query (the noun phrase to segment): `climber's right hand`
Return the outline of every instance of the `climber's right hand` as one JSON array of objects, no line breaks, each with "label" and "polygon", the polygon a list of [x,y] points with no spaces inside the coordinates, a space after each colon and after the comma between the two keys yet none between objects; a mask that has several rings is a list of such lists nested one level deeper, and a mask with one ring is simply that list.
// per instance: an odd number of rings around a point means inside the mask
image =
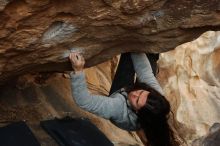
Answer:
[{"label": "climber's right hand", "polygon": [[70,52],[69,58],[72,65],[72,67],[75,72],[79,72],[83,71],[85,63],[85,59],[84,58],[81,54],[76,52],[72,52],[71,54]]}]

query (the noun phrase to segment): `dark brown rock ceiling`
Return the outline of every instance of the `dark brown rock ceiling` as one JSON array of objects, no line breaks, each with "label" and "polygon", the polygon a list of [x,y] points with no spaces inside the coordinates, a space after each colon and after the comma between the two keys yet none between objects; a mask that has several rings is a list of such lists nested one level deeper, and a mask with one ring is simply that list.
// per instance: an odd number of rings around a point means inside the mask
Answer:
[{"label": "dark brown rock ceiling", "polygon": [[86,59],[86,66],[92,66],[107,60],[122,52],[131,51],[160,52],[164,52],[170,50],[183,43],[195,39],[202,33],[208,30],[219,30],[220,22],[220,2],[217,0],[186,0],[182,1],[174,0],[73,0],[4,0],[0,0],[0,84],[17,75],[31,71],[64,71],[70,69],[67,57],[71,50],[76,50],[82,52]]}]

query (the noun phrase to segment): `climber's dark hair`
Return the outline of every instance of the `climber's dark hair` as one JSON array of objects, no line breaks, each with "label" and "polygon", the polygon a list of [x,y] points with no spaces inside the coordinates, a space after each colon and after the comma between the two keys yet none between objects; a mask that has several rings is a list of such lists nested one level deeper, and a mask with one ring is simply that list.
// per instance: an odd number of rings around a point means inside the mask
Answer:
[{"label": "climber's dark hair", "polygon": [[150,92],[146,103],[144,107],[143,107],[137,112],[138,120],[142,129],[143,129],[146,136],[148,143],[146,143],[150,146],[177,146],[179,145],[177,141],[175,140],[173,132],[168,123],[168,116],[170,112],[170,105],[167,99],[153,88],[144,83],[135,83],[135,85],[126,89],[128,93],[132,91],[139,90],[145,90]]}]

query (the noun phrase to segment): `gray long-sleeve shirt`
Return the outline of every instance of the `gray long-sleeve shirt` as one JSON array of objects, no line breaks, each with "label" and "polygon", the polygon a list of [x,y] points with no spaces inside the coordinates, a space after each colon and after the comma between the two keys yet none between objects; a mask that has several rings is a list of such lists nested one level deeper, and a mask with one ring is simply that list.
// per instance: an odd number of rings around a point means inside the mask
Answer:
[{"label": "gray long-sleeve shirt", "polygon": [[[85,79],[85,75],[83,71],[82,73],[76,74],[70,74],[71,76],[72,94],[77,105],[84,109],[85,110],[109,120],[117,126],[122,129],[131,131],[133,130],[137,130],[140,128],[138,123],[137,122],[137,115],[133,112],[131,107],[127,99],[124,98],[125,95],[127,98],[127,94],[122,88],[120,93],[118,92],[113,93],[110,97],[98,95],[94,95],[89,93]],[[162,94],[163,94],[162,88],[160,86],[152,71],[152,70],[151,66],[147,57],[144,53],[132,53],[131,56],[135,71],[137,75],[137,79],[141,82],[145,83],[153,88]]]}]

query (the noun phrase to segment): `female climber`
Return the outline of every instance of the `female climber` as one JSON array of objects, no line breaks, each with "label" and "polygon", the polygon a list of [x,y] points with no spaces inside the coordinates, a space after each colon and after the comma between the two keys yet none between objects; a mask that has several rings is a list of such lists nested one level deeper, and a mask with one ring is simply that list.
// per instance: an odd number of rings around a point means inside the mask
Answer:
[{"label": "female climber", "polygon": [[[79,53],[70,53],[69,58],[72,65],[73,70],[70,74],[71,79],[72,93],[74,99],[77,105],[83,109],[109,120],[114,124],[120,128],[125,130],[132,131],[143,130],[144,133],[147,139],[146,145],[153,146],[179,146],[178,142],[174,138],[173,133],[171,129],[168,124],[168,117],[170,110],[170,105],[164,96],[164,94],[157,80],[154,75],[152,70],[151,65],[145,53],[129,53],[122,55],[119,63],[118,67],[120,67],[124,59],[124,69],[122,69],[122,73],[124,70],[123,76],[128,77],[129,81],[126,79],[119,82],[115,84],[113,80],[114,88],[121,88],[115,91],[115,89],[111,89],[111,93],[109,97],[98,95],[93,95],[89,93],[85,79],[85,76],[83,71],[85,62],[84,57]],[[136,74],[136,81],[133,80],[134,78],[131,67]],[[120,80],[120,75],[115,77]],[[133,77],[129,77],[130,74]],[[130,60],[131,64],[128,63]],[[124,83],[121,82],[128,82]]]}]

